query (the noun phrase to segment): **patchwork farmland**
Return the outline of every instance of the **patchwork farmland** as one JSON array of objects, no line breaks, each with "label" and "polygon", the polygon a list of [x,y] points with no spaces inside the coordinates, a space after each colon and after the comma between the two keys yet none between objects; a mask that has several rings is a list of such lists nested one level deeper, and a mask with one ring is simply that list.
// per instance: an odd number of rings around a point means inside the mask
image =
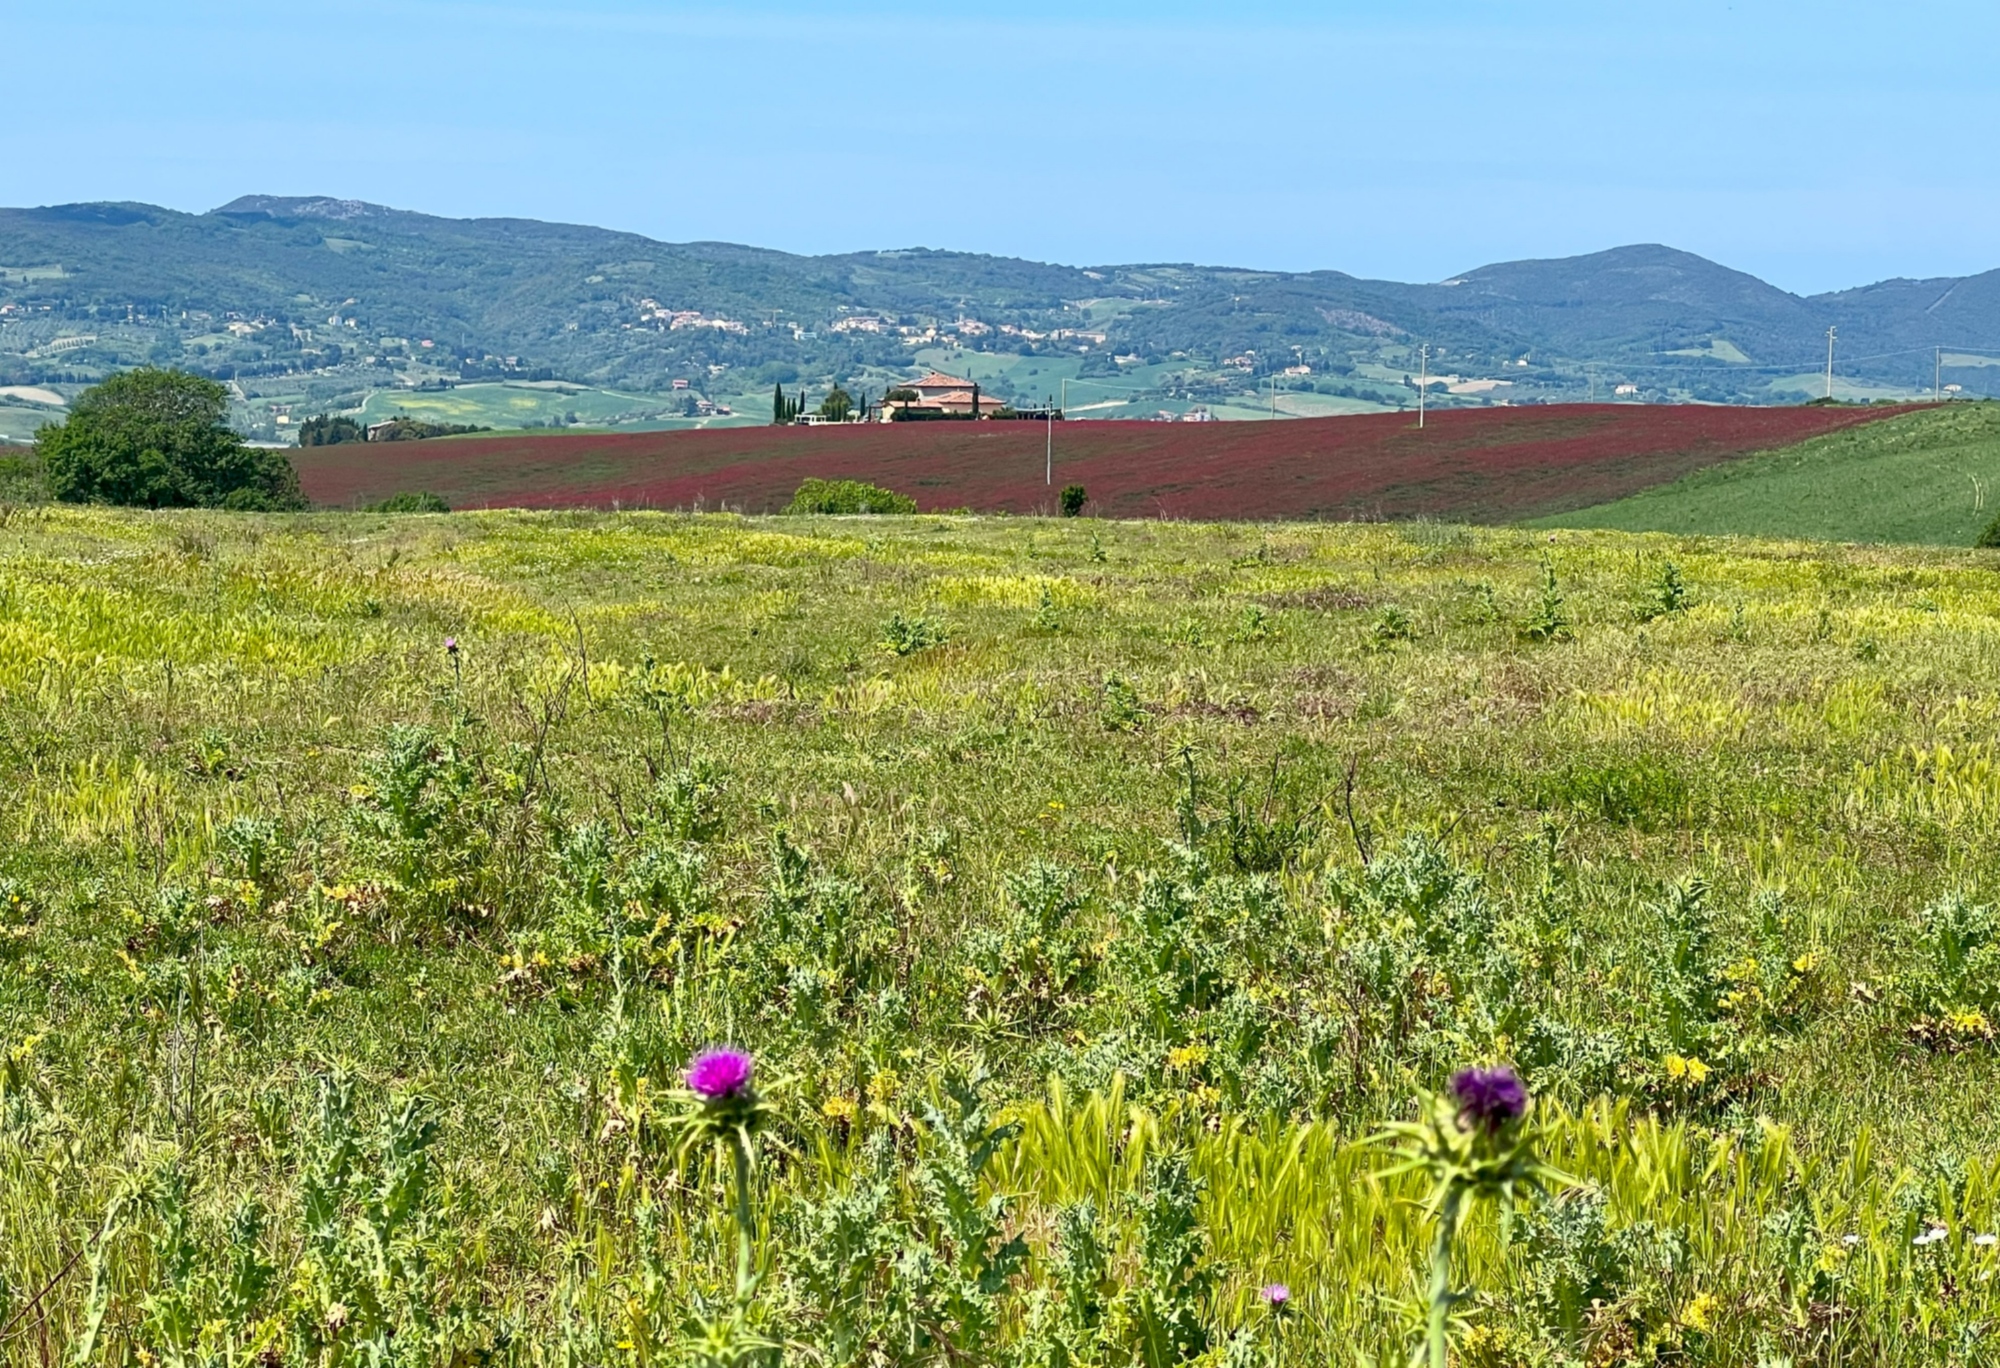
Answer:
[{"label": "patchwork farmland", "polygon": [[1114,517],[1351,519],[1429,516],[1484,523],[1547,515],[1618,499],[1715,464],[1908,412],[1904,409],[1580,406],[1446,411],[1433,415],[1422,430],[1407,413],[1243,424],[1068,423],[1055,426],[1053,488],[1045,475],[1048,430],[1035,423],[940,423],[575,435],[506,434],[383,446],[357,444],[302,450],[294,456],[306,494],[320,505],[346,508],[410,490],[434,490],[456,507],[732,507],[755,513],[780,509],[806,477],[866,479],[911,494],[925,510],[956,508],[1024,513],[1053,508],[1055,489],[1074,482],[1088,488],[1094,513]]}]

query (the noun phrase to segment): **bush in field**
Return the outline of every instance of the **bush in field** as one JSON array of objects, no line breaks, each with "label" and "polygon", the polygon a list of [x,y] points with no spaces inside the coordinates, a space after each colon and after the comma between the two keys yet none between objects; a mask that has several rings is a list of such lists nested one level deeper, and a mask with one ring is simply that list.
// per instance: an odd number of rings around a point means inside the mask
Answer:
[{"label": "bush in field", "polygon": [[1981,548],[2000,548],[2000,516],[1996,516],[1994,520],[1990,521],[1978,536],[1974,546]]},{"label": "bush in field", "polygon": [[918,510],[914,499],[862,481],[809,479],[800,485],[786,511],[790,514],[911,514]]},{"label": "bush in field", "polygon": [[448,502],[441,496],[431,492],[403,492],[368,506],[366,511],[378,513],[447,513],[451,511]]},{"label": "bush in field", "polygon": [[1080,515],[1089,497],[1083,485],[1071,484],[1063,489],[1060,496],[1062,517],[1075,517]]},{"label": "bush in field", "polygon": [[295,472],[283,452],[253,449],[225,424],[228,392],[217,382],[183,372],[146,367],[115,376],[79,395],[66,422],[41,428],[35,446],[44,465],[50,490],[60,501],[149,507],[221,507],[236,510],[288,510],[306,507]]}]

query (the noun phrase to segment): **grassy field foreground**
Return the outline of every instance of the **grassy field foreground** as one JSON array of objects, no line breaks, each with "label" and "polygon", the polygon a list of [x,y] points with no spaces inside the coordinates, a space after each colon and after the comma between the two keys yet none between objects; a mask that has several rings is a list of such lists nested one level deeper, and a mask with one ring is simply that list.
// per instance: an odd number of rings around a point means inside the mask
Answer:
[{"label": "grassy field foreground", "polygon": [[[1984,1361],[1996,1312],[2000,917],[1987,903],[2000,809],[2000,583],[1985,555],[1408,527],[1269,527],[992,519],[768,520],[653,515],[151,516],[38,507],[0,525],[0,821],[0,1361],[202,1364],[770,1362],[950,1364],[1401,1363],[1415,1340],[1430,1235],[1421,1186],[1361,1141],[1464,1062],[1513,1061],[1537,1093],[1545,1156],[1578,1181],[1500,1235],[1490,1207],[1467,1217],[1456,1363],[1967,1364]],[[680,1073],[698,1048],[726,1040],[753,1050],[771,1111],[743,1311],[726,1174],[678,1132]]]}]

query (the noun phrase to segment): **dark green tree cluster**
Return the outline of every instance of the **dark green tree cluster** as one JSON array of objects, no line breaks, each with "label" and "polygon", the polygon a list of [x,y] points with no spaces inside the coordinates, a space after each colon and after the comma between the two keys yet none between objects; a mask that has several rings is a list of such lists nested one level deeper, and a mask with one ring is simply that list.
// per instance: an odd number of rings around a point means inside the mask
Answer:
[{"label": "dark green tree cluster", "polygon": [[805,395],[803,387],[796,396],[788,395],[780,382],[774,389],[774,400],[773,421],[774,425],[790,425],[796,423],[805,411]]},{"label": "dark green tree cluster", "polygon": [[299,429],[297,440],[300,447],[313,447],[365,441],[367,433],[360,423],[353,418],[320,414],[308,419]]},{"label": "dark green tree cluster", "polygon": [[[398,414],[367,440],[376,441],[406,441],[468,434],[491,430],[482,426],[430,422]],[[569,421],[575,422],[575,414],[570,414]]]},{"label": "dark green tree cluster", "polygon": [[1063,517],[1078,517],[1089,499],[1084,486],[1077,484],[1070,484],[1061,491],[1060,500],[1061,512]]},{"label": "dark green tree cluster", "polygon": [[79,394],[66,423],[45,426],[37,433],[36,449],[45,469],[50,492],[60,501],[148,507],[218,507],[240,510],[292,510],[307,507],[290,460],[280,451],[251,448],[225,424],[227,393],[220,383],[184,372],[147,367],[117,375]]}]

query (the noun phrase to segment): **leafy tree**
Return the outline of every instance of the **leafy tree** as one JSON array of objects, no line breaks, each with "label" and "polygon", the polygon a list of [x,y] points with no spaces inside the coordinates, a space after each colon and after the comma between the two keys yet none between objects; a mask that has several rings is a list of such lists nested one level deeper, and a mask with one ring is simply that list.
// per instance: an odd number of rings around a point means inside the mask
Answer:
[{"label": "leafy tree", "polygon": [[35,440],[53,496],[62,501],[149,507],[203,506],[247,510],[286,510],[306,507],[293,466],[282,452],[251,448],[224,423],[228,395],[220,383],[184,372],[147,367],[117,375],[79,394],[66,423],[43,426]]},{"label": "leafy tree", "polygon": [[837,384],[819,406],[818,413],[824,419],[831,422],[845,422],[855,409],[853,397],[842,387]]},{"label": "leafy tree", "polygon": [[1088,499],[1087,492],[1082,485],[1072,484],[1065,487],[1061,492],[1060,499],[1062,516],[1067,517],[1079,516]]}]

